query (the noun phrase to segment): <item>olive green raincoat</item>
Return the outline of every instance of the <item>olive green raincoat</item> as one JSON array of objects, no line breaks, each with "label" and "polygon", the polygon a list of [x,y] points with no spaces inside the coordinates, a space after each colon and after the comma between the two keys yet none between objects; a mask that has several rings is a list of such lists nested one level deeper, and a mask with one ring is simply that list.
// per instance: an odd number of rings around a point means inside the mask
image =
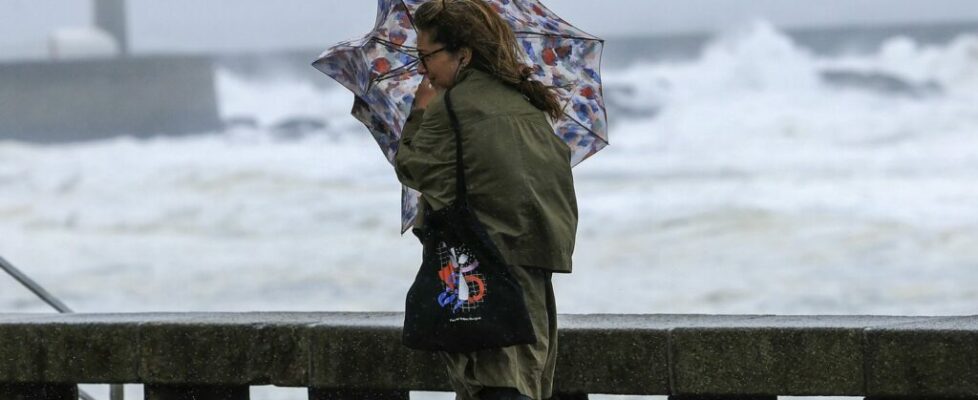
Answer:
[{"label": "olive green raincoat", "polygon": [[[578,214],[570,162],[571,152],[567,144],[555,135],[546,114],[532,105],[515,89],[504,84],[485,72],[470,68],[460,72],[451,98],[460,124],[469,204],[509,264],[535,267],[554,272],[571,272]],[[455,197],[455,138],[441,93],[435,97],[424,112],[416,111],[409,118],[403,130],[395,165],[399,181],[422,193],[417,226],[423,226],[423,214],[426,207],[436,210],[452,203]]]},{"label": "olive green raincoat", "polygon": [[[460,126],[469,204],[508,263],[521,286],[537,339],[536,344],[512,346],[469,353],[438,353],[447,366],[449,379],[460,400],[475,400],[484,387],[511,387],[536,400],[552,396],[557,350],[556,306],[551,279],[554,272],[571,272],[578,214],[570,162],[570,148],[555,135],[545,113],[536,108],[517,91],[481,71],[469,69],[461,72],[452,91],[452,100]],[[417,227],[424,227],[424,208],[440,209],[455,201],[455,137],[441,93],[429,104],[426,111],[413,113],[404,128],[395,162],[396,171],[401,183],[422,192]]]}]

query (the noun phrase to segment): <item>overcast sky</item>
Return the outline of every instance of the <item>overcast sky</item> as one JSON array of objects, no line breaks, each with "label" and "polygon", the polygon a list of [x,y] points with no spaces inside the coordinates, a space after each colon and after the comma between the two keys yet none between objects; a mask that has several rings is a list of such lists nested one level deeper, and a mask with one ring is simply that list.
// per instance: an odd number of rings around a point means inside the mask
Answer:
[{"label": "overcast sky", "polygon": [[[337,41],[359,37],[369,31],[374,21],[377,1],[369,0],[130,0],[129,11],[132,47],[138,52],[173,51],[229,51],[324,47]],[[709,31],[723,29],[761,17],[783,27],[952,21],[978,21],[978,0],[544,0],[546,5],[573,24],[591,33],[605,38],[646,33]],[[58,27],[87,25],[91,19],[91,0],[0,0],[0,51],[26,51],[44,44],[49,32]]]}]

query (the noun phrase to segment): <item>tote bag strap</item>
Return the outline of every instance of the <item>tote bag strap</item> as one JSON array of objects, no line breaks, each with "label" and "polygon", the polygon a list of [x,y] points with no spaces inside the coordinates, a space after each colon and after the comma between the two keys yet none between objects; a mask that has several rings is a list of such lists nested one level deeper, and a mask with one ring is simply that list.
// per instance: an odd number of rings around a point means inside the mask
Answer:
[{"label": "tote bag strap", "polygon": [[467,188],[465,178],[463,156],[462,143],[460,135],[460,125],[456,114],[453,107],[450,94],[453,88],[449,88],[445,93],[444,100],[450,120],[454,133],[456,144],[456,201],[461,205],[467,204]]}]

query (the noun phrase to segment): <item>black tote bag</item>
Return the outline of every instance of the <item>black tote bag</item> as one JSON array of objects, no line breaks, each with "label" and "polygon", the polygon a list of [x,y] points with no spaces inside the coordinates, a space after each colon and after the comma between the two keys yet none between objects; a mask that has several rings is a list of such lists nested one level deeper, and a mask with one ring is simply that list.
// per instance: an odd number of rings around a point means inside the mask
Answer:
[{"label": "black tote bag", "polygon": [[456,146],[456,201],[437,211],[425,210],[425,228],[414,230],[423,244],[423,261],[415,280],[407,294],[403,332],[403,342],[406,347],[420,350],[454,352],[470,352],[514,345],[537,343],[520,285],[510,272],[509,267],[468,204],[459,124],[451,102],[450,89],[443,95],[455,136]]}]

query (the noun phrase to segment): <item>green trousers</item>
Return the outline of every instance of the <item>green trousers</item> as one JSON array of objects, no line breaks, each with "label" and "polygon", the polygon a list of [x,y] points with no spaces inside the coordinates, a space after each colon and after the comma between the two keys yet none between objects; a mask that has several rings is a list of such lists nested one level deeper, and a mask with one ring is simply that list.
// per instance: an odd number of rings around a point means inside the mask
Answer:
[{"label": "green trousers", "polygon": [[508,387],[517,389],[523,394],[537,400],[551,398],[553,389],[553,382],[557,353],[557,333],[556,308],[552,280],[552,272],[537,268],[516,266],[511,268],[512,274],[522,287],[525,300],[533,327],[537,337],[537,343],[530,345],[519,345],[468,353],[438,353],[446,364],[451,384],[457,395],[456,400],[478,400],[478,392],[485,387]]}]

